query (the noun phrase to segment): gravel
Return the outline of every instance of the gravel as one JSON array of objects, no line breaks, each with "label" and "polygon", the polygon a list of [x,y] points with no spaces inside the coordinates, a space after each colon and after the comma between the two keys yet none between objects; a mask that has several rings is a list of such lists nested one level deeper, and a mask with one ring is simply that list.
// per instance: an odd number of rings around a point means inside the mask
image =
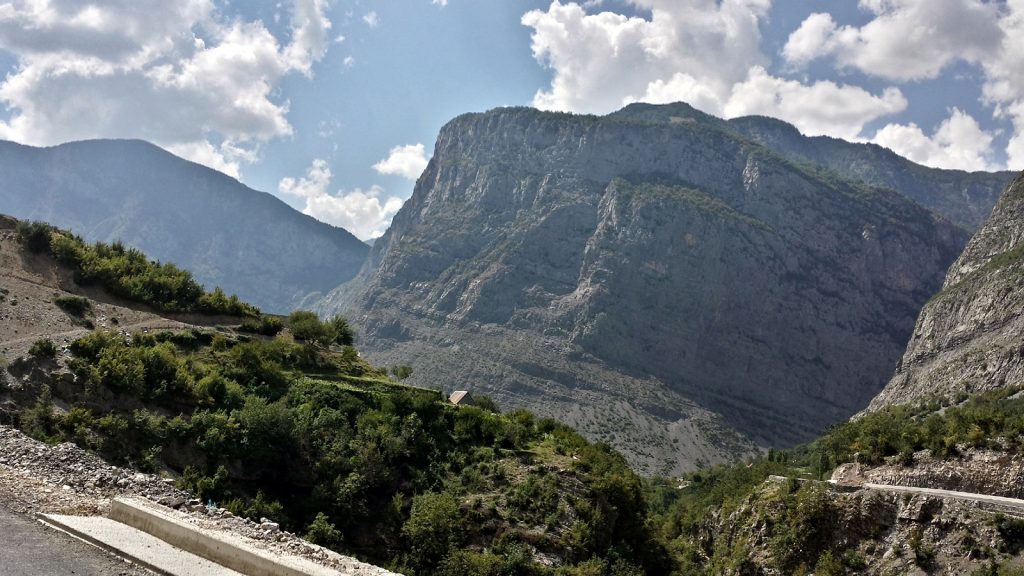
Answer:
[{"label": "gravel", "polygon": [[0,498],[9,509],[25,514],[42,513],[81,515],[105,515],[109,512],[111,499],[126,496],[143,497],[186,514],[189,522],[206,529],[226,532],[249,540],[254,546],[274,553],[299,556],[354,576],[390,576],[394,573],[339,554],[308,542],[297,536],[281,529],[279,525],[265,518],[258,522],[236,516],[224,509],[206,505],[188,493],[176,488],[173,480],[112,465],[71,443],[65,443],[53,446],[37,441],[10,427],[0,425]]}]

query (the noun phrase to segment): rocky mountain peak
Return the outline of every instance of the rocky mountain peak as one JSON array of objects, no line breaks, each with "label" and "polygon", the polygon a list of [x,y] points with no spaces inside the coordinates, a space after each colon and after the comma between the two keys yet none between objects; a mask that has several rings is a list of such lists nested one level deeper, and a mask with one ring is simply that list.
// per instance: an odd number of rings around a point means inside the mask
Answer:
[{"label": "rocky mountain peak", "polygon": [[328,295],[318,306],[323,313],[345,312],[362,327],[363,347],[377,363],[412,363],[416,382],[479,383],[502,404],[559,416],[591,435],[619,446],[644,471],[673,472],[747,453],[754,446],[797,442],[852,414],[882,388],[903,348],[920,305],[940,287],[944,271],[966,241],[966,232],[895,191],[872,187],[756,143],[727,124],[684,106],[635,105],[605,117],[542,112],[522,107],[459,116],[441,130],[433,158],[409,199],[355,280]]}]

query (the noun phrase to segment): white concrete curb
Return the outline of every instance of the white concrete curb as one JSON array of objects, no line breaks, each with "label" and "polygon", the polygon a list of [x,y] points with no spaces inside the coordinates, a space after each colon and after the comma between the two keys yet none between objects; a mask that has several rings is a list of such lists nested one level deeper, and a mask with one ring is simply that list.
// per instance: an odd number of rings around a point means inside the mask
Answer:
[{"label": "white concrete curb", "polygon": [[189,524],[185,515],[142,499],[115,498],[111,503],[110,518],[150,534],[174,546],[249,576],[338,576],[343,573],[319,565],[303,558],[279,556],[253,547],[244,540]]}]

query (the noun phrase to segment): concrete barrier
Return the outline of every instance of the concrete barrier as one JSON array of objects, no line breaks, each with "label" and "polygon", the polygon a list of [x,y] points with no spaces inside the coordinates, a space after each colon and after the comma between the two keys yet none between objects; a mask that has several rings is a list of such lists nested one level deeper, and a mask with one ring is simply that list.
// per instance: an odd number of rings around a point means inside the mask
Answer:
[{"label": "concrete barrier", "polygon": [[110,518],[143,531],[179,548],[249,576],[340,576],[340,572],[319,565],[303,558],[279,556],[266,551],[257,549],[241,539],[189,524],[185,515],[141,499],[116,498],[111,504]]}]

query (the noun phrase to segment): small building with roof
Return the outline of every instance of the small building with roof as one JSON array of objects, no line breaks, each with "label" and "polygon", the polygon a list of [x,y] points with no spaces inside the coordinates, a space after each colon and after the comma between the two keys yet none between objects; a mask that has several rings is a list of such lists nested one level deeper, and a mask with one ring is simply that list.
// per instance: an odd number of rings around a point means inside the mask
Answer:
[{"label": "small building with roof", "polygon": [[474,406],[475,402],[468,391],[454,391],[449,398],[449,402],[455,405],[462,406]]}]

